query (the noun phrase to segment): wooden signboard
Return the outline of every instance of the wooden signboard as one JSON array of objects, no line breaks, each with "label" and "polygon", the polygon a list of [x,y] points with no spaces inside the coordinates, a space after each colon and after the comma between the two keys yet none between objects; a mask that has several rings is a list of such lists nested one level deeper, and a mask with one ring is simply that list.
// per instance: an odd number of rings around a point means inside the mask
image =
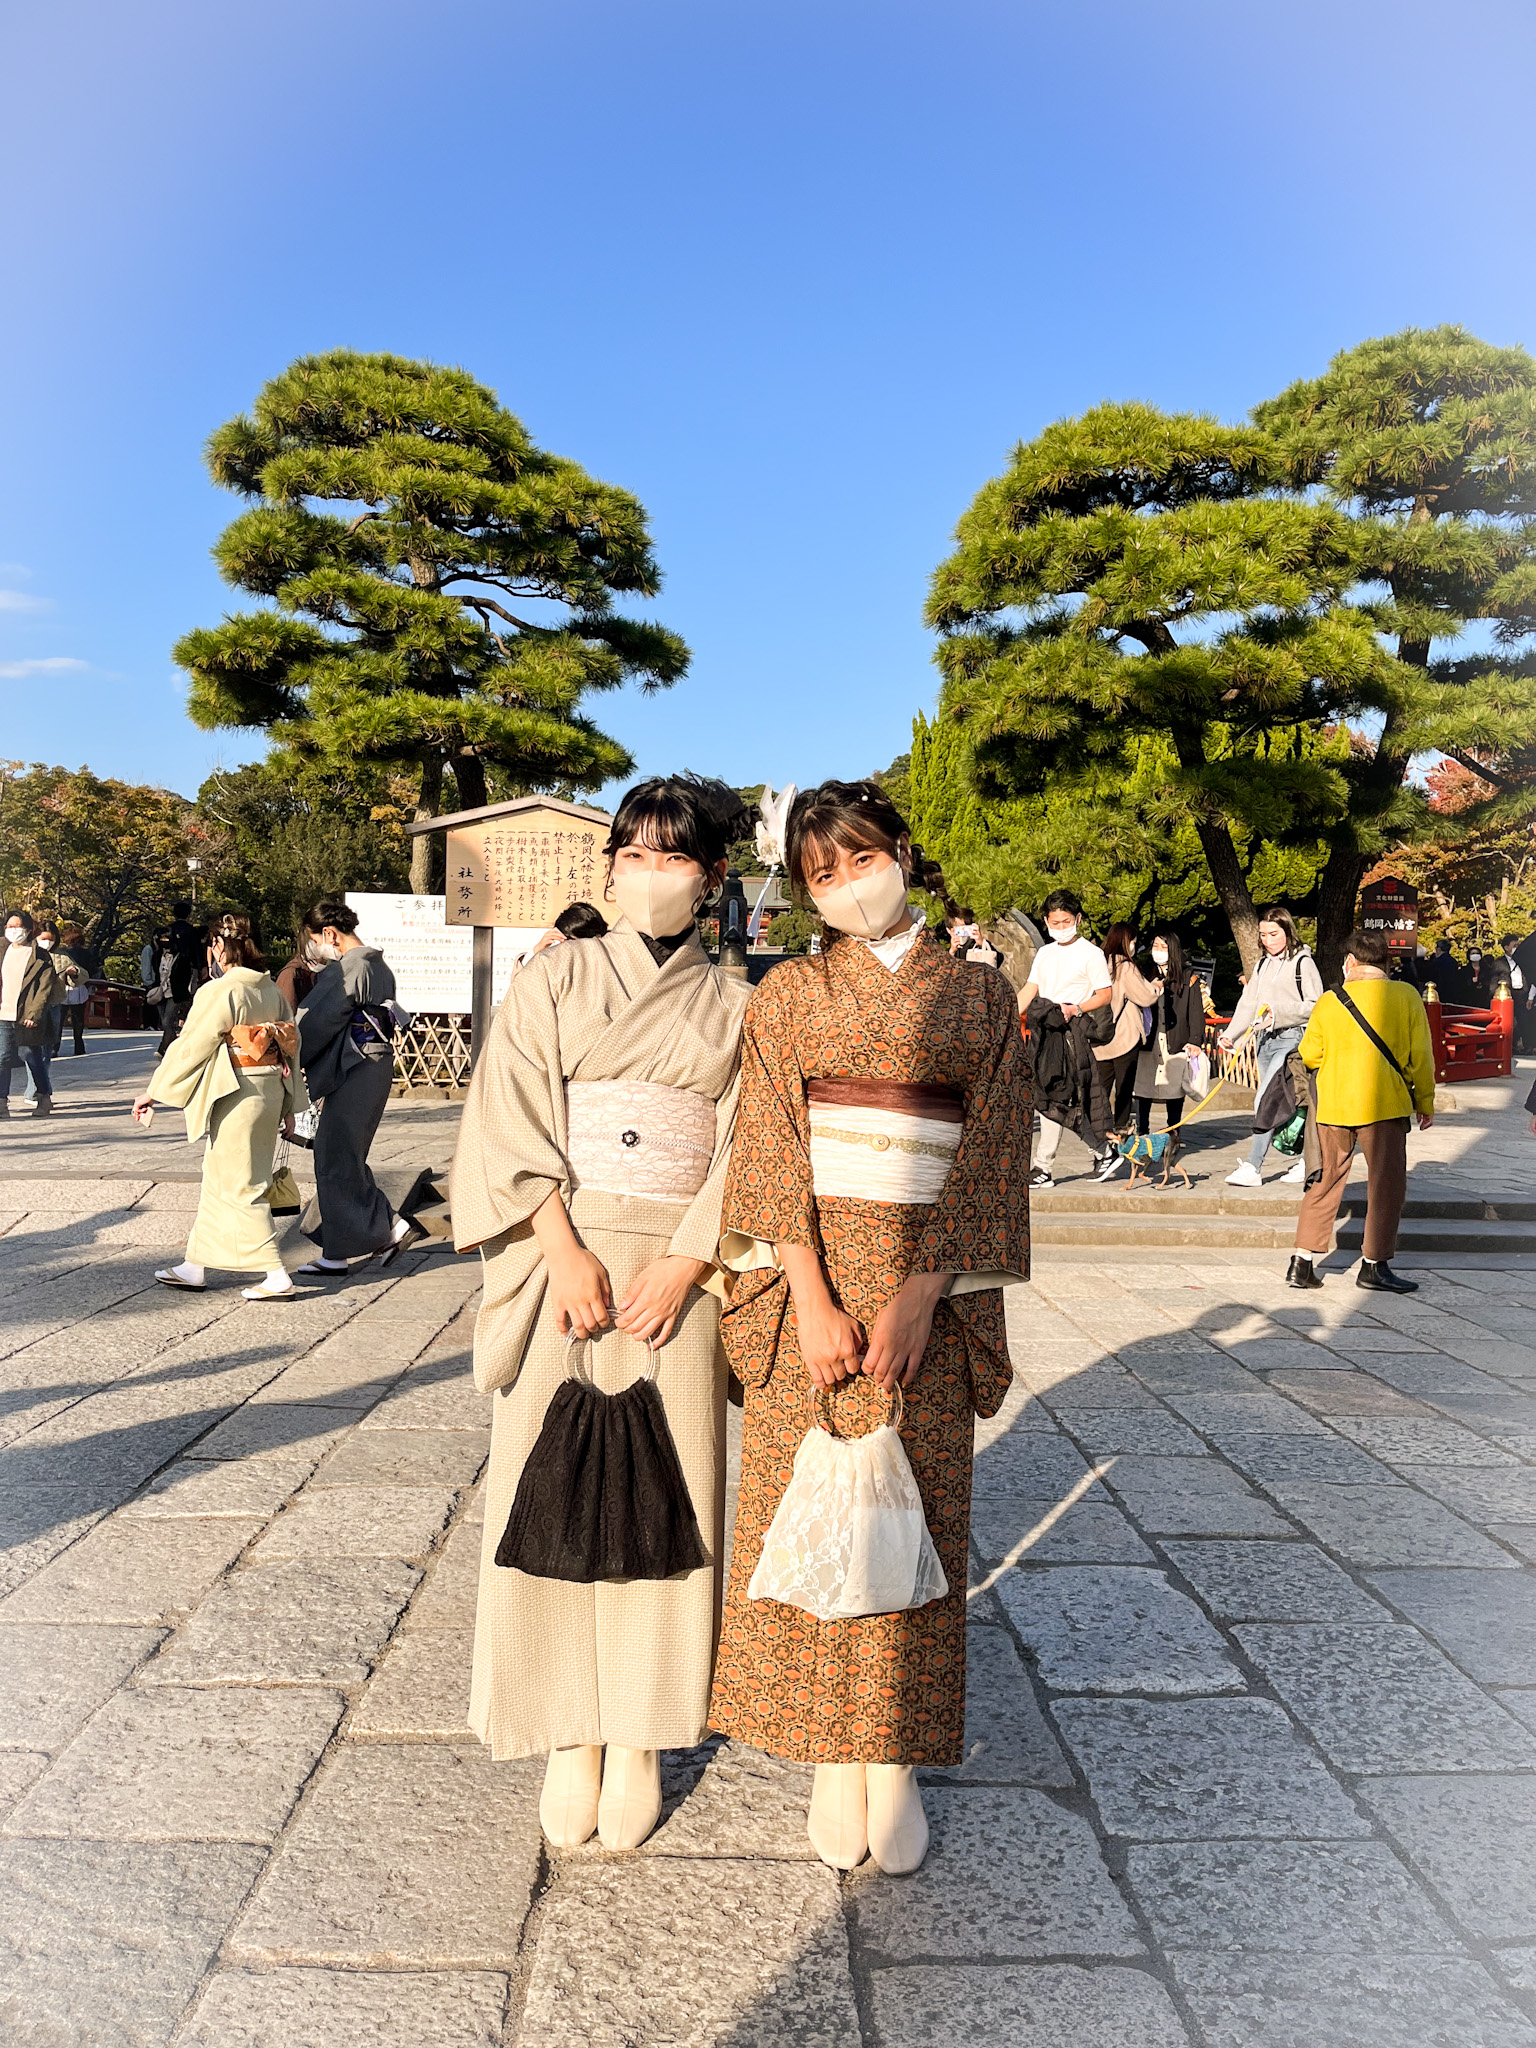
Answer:
[{"label": "wooden signboard", "polygon": [[612,820],[604,813],[552,800],[534,799],[501,817],[449,829],[446,836],[446,922],[453,925],[546,929],[564,908],[584,900],[601,909],[606,870],[602,852]]},{"label": "wooden signboard", "polygon": [[1361,930],[1384,931],[1391,951],[1412,956],[1416,951],[1418,930],[1418,891],[1414,886],[1396,878],[1387,878],[1363,888],[1359,898],[1359,922]]}]

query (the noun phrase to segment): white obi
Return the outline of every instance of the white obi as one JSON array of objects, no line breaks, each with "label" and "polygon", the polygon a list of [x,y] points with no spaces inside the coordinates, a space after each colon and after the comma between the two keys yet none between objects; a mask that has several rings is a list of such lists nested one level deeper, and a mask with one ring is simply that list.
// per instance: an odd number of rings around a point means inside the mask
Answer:
[{"label": "white obi", "polygon": [[942,1196],[960,1143],[963,1125],[875,1107],[818,1103],[811,1106],[809,1151],[815,1197],[844,1197],[900,1204],[932,1204]]},{"label": "white obi", "polygon": [[690,1202],[707,1179],[714,1152],[716,1133],[716,1105],[710,1098],[692,1091],[626,1080],[567,1083],[567,1157],[574,1187],[676,1202]]}]

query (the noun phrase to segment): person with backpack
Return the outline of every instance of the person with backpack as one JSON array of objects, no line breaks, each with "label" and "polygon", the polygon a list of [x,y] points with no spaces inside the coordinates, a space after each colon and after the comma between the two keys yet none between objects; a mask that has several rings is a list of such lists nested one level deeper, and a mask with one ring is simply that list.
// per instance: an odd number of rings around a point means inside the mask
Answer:
[{"label": "person with backpack", "polygon": [[157,996],[160,1010],[161,1036],[156,1055],[161,1060],[178,1035],[190,1011],[193,996],[206,977],[204,973],[204,939],[189,921],[192,904],[183,900],[172,905],[173,920],[167,931],[160,957]]},{"label": "person with backpack", "polygon": [[[1288,910],[1276,904],[1262,912],[1258,932],[1262,952],[1254,972],[1249,976],[1233,1015],[1216,1042],[1222,1051],[1228,1051],[1256,1021],[1255,1044],[1258,1072],[1255,1093],[1255,1130],[1249,1157],[1225,1178],[1228,1185],[1253,1188],[1262,1185],[1261,1170],[1276,1131],[1260,1114],[1270,1082],[1299,1043],[1323,987],[1320,973]],[[1300,1157],[1282,1178],[1294,1184],[1305,1181],[1305,1163]]]},{"label": "person with backpack", "polygon": [[1432,1125],[1435,1100],[1434,1052],[1424,1003],[1412,984],[1389,979],[1390,950],[1385,933],[1358,929],[1351,934],[1343,965],[1344,987],[1324,993],[1315,1004],[1299,1047],[1302,1062],[1317,1073],[1317,1122],[1322,1174],[1304,1194],[1286,1284],[1305,1290],[1322,1286],[1314,1266],[1330,1249],[1337,1214],[1357,1143],[1364,1155],[1369,1183],[1358,1287],[1401,1294],[1417,1291],[1417,1284],[1390,1271],[1406,1194],[1406,1139],[1414,1116],[1423,1131]]}]

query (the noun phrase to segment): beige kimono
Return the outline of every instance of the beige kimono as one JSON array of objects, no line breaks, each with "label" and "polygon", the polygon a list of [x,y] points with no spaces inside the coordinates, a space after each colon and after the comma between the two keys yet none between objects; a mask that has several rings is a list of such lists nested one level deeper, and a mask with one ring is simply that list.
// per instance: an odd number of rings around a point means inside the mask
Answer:
[{"label": "beige kimono", "polygon": [[283,1117],[308,1106],[307,1092],[296,1062],[289,1069],[236,1067],[224,1038],[232,1026],[292,1021],[293,1011],[267,973],[250,968],[233,968],[197,990],[181,1032],[167,1050],[145,1091],[155,1100],[184,1108],[189,1143],[207,1136],[199,1204],[186,1254],[190,1262],[226,1271],[268,1273],[282,1265],[268,1201],[274,1153]]},{"label": "beige kimono", "polygon": [[[570,1360],[545,1297],[545,1271],[529,1219],[558,1188],[580,1239],[608,1268],[616,1303],[645,1266],[669,1253],[714,1261],[735,1105],[745,983],[721,976],[693,936],[659,968],[641,938],[621,917],[607,936],[552,946],[521,968],[500,1008],[466,1104],[453,1170],[452,1211],[457,1248],[481,1250],[485,1283],[475,1339],[476,1384],[496,1394],[469,1724],[499,1759],[606,1741],[645,1750],[695,1745],[705,1733],[720,1597],[723,1538],[725,1361],[718,1345],[718,1297],[695,1288],[657,1362],[657,1382],[710,1563],[669,1580],[576,1584],[534,1577],[493,1562],[523,1467]],[[707,1119],[712,1104],[713,1153],[701,1157],[702,1184],[688,1200],[609,1192],[587,1184],[572,1166],[567,1085],[590,1083],[622,1104],[625,1088],[687,1091]],[[645,1347],[610,1327],[586,1349],[592,1377],[604,1392],[616,1392],[647,1368]]]}]

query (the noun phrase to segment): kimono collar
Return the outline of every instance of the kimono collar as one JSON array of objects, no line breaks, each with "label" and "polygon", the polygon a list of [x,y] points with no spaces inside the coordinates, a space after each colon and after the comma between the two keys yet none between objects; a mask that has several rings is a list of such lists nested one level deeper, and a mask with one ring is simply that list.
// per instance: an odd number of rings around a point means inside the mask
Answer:
[{"label": "kimono collar", "polygon": [[620,950],[623,959],[642,963],[652,977],[679,972],[679,962],[707,966],[712,965],[699,939],[696,925],[684,935],[683,942],[662,962],[657,962],[643,936],[621,911],[611,921],[607,938],[621,942]]}]

